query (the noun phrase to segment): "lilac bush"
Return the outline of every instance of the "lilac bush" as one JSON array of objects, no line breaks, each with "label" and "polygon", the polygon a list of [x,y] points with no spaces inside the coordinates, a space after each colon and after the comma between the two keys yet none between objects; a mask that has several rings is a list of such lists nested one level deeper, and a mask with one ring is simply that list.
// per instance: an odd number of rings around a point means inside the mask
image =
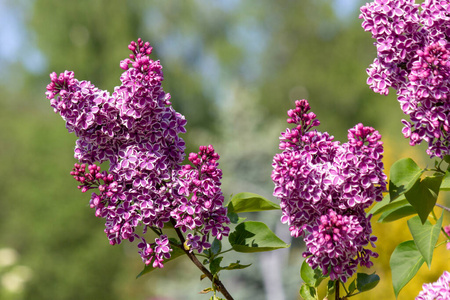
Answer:
[{"label": "lilac bush", "polygon": [[[211,247],[210,238],[221,239],[229,234],[227,210],[223,205],[224,198],[220,187],[222,174],[217,162],[219,157],[212,146],[201,146],[199,152],[190,154],[189,159],[193,165],[183,165],[185,143],[179,135],[185,132],[186,119],[171,106],[170,95],[164,92],[161,85],[163,78],[162,67],[159,61],[154,61],[149,58],[153,47],[139,39],[128,46],[132,54],[119,64],[124,71],[120,78],[122,85],[115,88],[112,94],[97,88],[88,81],[78,81],[69,70],[57,76],[56,72],[50,75],[51,82],[47,87],[47,97],[55,111],[65,120],[67,129],[78,137],[75,148],[75,156],[82,164],[76,164],[71,174],[78,181],[83,192],[95,188],[100,191],[92,194],[90,205],[97,217],[105,218],[105,232],[111,245],[120,244],[123,240],[138,241],[139,252],[145,264],[161,268],[165,260],[171,257],[172,246],[162,230],[167,225],[177,227],[184,233],[189,230],[185,242],[190,251],[200,252]],[[159,236],[153,242],[147,241],[145,234],[150,229]],[[109,161],[109,172],[101,172],[100,167],[94,164]],[[138,226],[143,229],[138,233]]]},{"label": "lilac bush", "polygon": [[410,120],[402,120],[404,127],[402,131],[405,137],[410,139],[410,145],[420,144],[423,140],[428,143],[427,154],[431,157],[442,157],[450,154],[450,120],[449,116],[450,108],[447,96],[450,90],[450,64],[449,57],[450,19],[448,12],[450,5],[448,1],[427,0],[421,5],[415,4],[414,0],[377,0],[362,6],[360,18],[364,19],[362,25],[365,31],[371,31],[377,51],[377,56],[367,70],[369,77],[367,82],[375,92],[385,95],[389,93],[390,86],[396,90],[399,103],[404,113],[409,116]]},{"label": "lilac bush", "polygon": [[383,197],[382,192],[386,191],[386,176],[383,172],[382,154],[383,150],[380,134],[372,128],[359,124],[349,130],[347,143],[341,144],[328,134],[312,129],[320,124],[306,100],[296,100],[296,108],[288,111],[289,118],[287,122],[296,126],[281,133],[279,149],[284,151],[274,156],[272,178],[275,184],[274,196],[281,200],[282,222],[288,224],[293,237],[304,237],[307,248],[303,255],[308,263],[313,269],[320,267],[325,275],[329,275],[331,280],[339,279],[344,282],[355,273],[357,265],[369,267],[373,265],[370,259],[379,255],[366,248],[368,244],[375,246],[376,237],[371,235],[372,231],[370,220],[371,216],[364,211],[375,201],[380,201]]}]

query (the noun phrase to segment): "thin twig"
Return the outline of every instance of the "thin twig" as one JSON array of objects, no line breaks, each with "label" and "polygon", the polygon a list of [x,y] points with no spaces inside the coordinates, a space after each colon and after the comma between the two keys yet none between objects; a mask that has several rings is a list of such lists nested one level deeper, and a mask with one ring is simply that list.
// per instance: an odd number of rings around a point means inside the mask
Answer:
[{"label": "thin twig", "polygon": [[437,203],[435,204],[438,208],[439,207],[445,210],[450,212],[450,208],[447,207]]},{"label": "thin twig", "polygon": [[194,253],[190,252],[184,248],[185,240],[183,235],[179,229],[180,228],[175,228],[175,223],[172,219],[172,223],[179,238],[180,238],[181,244],[180,248],[184,251],[191,261],[201,270],[203,274],[205,274],[216,287],[218,291],[224,295],[227,300],[234,300],[233,298],[229,293],[223,284],[218,278],[214,278],[214,277],[203,265],[197,258]]}]

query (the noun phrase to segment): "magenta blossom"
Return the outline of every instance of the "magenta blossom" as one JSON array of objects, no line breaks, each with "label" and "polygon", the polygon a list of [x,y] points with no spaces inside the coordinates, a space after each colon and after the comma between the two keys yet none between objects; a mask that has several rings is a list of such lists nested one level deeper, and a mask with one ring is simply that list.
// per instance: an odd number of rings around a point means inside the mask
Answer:
[{"label": "magenta blossom", "polygon": [[448,99],[450,88],[450,31],[450,18],[448,14],[450,7],[449,1],[427,0],[421,5],[415,4],[414,0],[377,0],[367,4],[361,8],[360,18],[364,19],[362,26],[364,30],[371,32],[377,49],[377,56],[372,64],[367,70],[369,77],[367,82],[375,92],[386,95],[391,87],[395,89],[401,108],[405,114],[409,116],[410,120],[402,120],[404,127],[402,131],[405,137],[410,139],[410,145],[417,145],[424,141],[428,143],[427,155],[439,157],[450,154],[450,105]]},{"label": "magenta blossom", "polygon": [[370,216],[366,216],[365,210],[374,202],[383,199],[382,192],[386,190],[386,176],[383,172],[382,154],[383,150],[380,134],[372,128],[359,124],[349,130],[347,143],[341,144],[328,134],[313,130],[319,123],[306,100],[295,101],[296,108],[288,111],[288,123],[296,126],[281,133],[279,149],[284,151],[274,156],[272,178],[275,184],[274,196],[281,200],[280,206],[282,210],[281,222],[288,224],[292,236],[304,238],[308,249],[304,254],[309,264],[314,268],[319,267],[334,280],[338,278],[343,281],[354,274],[357,265],[371,266],[370,258],[378,255],[364,247],[370,243],[373,247],[377,237],[371,236]]},{"label": "magenta blossom", "polygon": [[[65,120],[67,129],[78,137],[75,148],[75,156],[82,164],[76,164],[71,174],[80,184],[79,188],[84,192],[97,188],[99,193],[92,193],[90,205],[95,211],[95,215],[105,219],[105,232],[111,245],[119,244],[124,240],[139,240],[139,252],[145,264],[162,268],[164,260],[170,258],[172,247],[168,238],[161,232],[167,222],[184,232],[189,231],[186,241],[190,248],[199,252],[210,247],[209,238],[220,238],[229,234],[227,211],[223,206],[223,197],[220,187],[221,171],[218,167],[218,155],[211,146],[201,146],[199,154],[191,154],[190,159],[194,166],[183,166],[185,143],[179,135],[185,132],[186,119],[172,108],[169,96],[162,88],[163,74],[160,62],[149,59],[153,47],[139,39],[128,46],[132,54],[119,64],[124,71],[120,78],[122,83],[112,94],[97,88],[89,82],[75,80],[73,72],[67,71],[57,76],[55,72],[50,75],[51,82],[47,87],[46,95],[55,111]],[[160,235],[152,242],[147,242],[145,234],[149,229]],[[109,161],[109,172],[100,172],[100,167],[94,164]]]}]

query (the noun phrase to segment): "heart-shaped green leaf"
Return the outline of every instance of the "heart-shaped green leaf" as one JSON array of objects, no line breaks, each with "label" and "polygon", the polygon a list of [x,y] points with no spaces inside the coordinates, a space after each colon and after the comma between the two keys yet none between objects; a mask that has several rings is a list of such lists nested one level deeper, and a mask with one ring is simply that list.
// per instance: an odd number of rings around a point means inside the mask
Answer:
[{"label": "heart-shaped green leaf", "polygon": [[240,193],[235,195],[228,204],[228,209],[232,212],[236,213],[251,212],[263,211],[270,210],[278,210],[281,208],[276,204],[257,194],[244,192],[245,193]]},{"label": "heart-shaped green leaf", "polygon": [[243,252],[247,253],[256,252],[270,251],[282,248],[290,247],[275,235],[264,223],[255,221],[248,221],[238,224],[235,229],[229,236],[229,241],[233,249],[238,252]]},{"label": "heart-shaped green leaf", "polygon": [[397,298],[400,291],[416,274],[424,262],[422,255],[417,248],[414,241],[410,240],[402,243],[398,245],[392,254],[390,260],[390,264],[392,276],[393,287],[396,298]]},{"label": "heart-shaped green leaf", "polygon": [[422,223],[426,223],[425,222],[428,216],[434,207],[439,193],[439,189],[443,178],[442,176],[430,176],[426,177],[422,180],[419,179],[413,186],[405,195],[408,201],[414,208],[420,217]]},{"label": "heart-shaped green leaf", "polygon": [[391,201],[395,200],[396,198],[410,190],[416,182],[420,177],[423,171],[411,158],[405,158],[397,161],[392,165],[390,171],[389,192]]},{"label": "heart-shaped green leaf", "polygon": [[430,269],[433,254],[436,243],[438,239],[442,224],[443,220],[443,214],[438,221],[433,225],[427,220],[423,225],[418,215],[408,220],[407,223],[414,240],[416,246],[422,255]]}]

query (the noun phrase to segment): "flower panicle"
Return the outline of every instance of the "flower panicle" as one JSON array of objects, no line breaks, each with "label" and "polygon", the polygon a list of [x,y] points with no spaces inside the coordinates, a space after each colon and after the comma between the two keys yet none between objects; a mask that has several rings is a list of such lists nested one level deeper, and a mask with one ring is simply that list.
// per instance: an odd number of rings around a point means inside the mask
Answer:
[{"label": "flower panicle", "polygon": [[[95,216],[105,219],[105,233],[111,245],[119,244],[124,240],[132,241],[139,240],[138,249],[143,261],[156,267],[163,267],[163,261],[170,257],[171,246],[166,236],[161,232],[165,224],[174,222],[182,232],[191,231],[185,239],[189,247],[200,252],[210,247],[209,237],[220,238],[229,234],[229,223],[220,186],[222,172],[218,167],[219,156],[212,146],[201,146],[198,153],[190,156],[192,166],[183,166],[185,143],[181,136],[185,131],[186,120],[183,115],[175,111],[170,102],[170,95],[164,91],[161,85],[163,78],[162,67],[159,61],[150,60],[152,49],[149,43],[139,39],[130,43],[128,49],[133,53],[119,64],[124,71],[121,76],[121,85],[115,88],[113,93],[99,89],[88,81],[78,81],[70,70],[58,75],[54,73],[50,74],[51,83],[47,87],[46,95],[55,111],[65,120],[68,131],[75,133],[78,138],[75,145],[74,156],[80,163],[75,165],[71,173],[82,192],[97,189],[91,196],[90,205],[95,211]],[[153,242],[147,242],[144,236],[148,229],[162,233]],[[105,161],[109,162],[109,170],[102,172],[97,164]]]},{"label": "flower panicle", "polygon": [[404,113],[409,116],[409,120],[401,120],[404,125],[402,132],[404,137],[409,139],[411,147],[424,142],[428,143],[427,153],[431,158],[436,157],[442,158],[450,153],[450,106],[448,102],[448,95],[450,91],[450,33],[448,29],[450,25],[450,18],[448,14],[450,5],[448,1],[427,0],[420,5],[411,0],[388,0],[384,1],[373,1],[361,7],[361,15],[363,30],[371,32],[377,51],[377,56],[367,70],[368,76],[367,82],[374,92],[387,96],[390,87],[397,92],[397,98]]},{"label": "flower panicle", "polygon": [[283,151],[274,156],[272,176],[275,186],[273,195],[281,200],[280,206],[282,211],[281,223],[288,223],[292,237],[304,237],[307,248],[303,255],[310,266],[314,268],[319,267],[333,280],[338,279],[345,281],[355,273],[357,265],[369,267],[373,264],[370,259],[377,257],[377,253],[365,248],[370,244],[373,248],[376,237],[372,235],[370,216],[364,211],[375,201],[380,201],[383,197],[382,193],[386,190],[386,176],[383,171],[382,155],[383,147],[380,134],[371,127],[359,124],[348,130],[348,142],[341,144],[325,133],[315,130],[309,131],[313,125],[318,124],[315,114],[309,112],[310,108],[306,100],[296,101],[296,108],[288,113],[291,118],[290,123],[301,124],[295,129],[303,134],[299,142],[293,143],[294,140],[286,135],[294,130],[288,130],[281,134],[280,140],[285,141],[286,147],[279,147]]}]

